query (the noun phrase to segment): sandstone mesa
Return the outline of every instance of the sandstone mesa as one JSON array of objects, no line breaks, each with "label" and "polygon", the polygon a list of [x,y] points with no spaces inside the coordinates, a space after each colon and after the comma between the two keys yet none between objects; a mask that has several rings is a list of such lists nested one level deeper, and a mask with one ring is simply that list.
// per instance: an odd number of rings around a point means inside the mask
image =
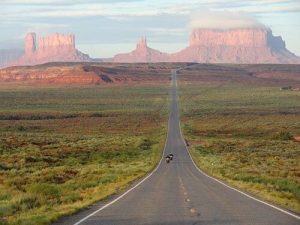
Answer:
[{"label": "sandstone mesa", "polygon": [[272,31],[266,28],[247,28],[243,29],[231,29],[227,30],[213,29],[194,29],[190,35],[189,46],[179,52],[171,54],[163,53],[159,51],[152,49],[147,46],[147,42],[143,39],[137,44],[137,48],[133,51],[129,53],[121,54],[116,55],[113,59],[114,62],[126,62],[130,63],[137,62],[186,62],[209,63],[248,63],[252,64],[267,63],[300,63],[300,58],[295,55],[286,49],[285,43],[281,37],[273,36]]},{"label": "sandstone mesa", "polygon": [[44,37],[39,37],[37,38],[35,33],[31,32],[26,35],[25,40],[25,53],[20,59],[13,63],[13,65],[35,65],[44,63],[49,62],[72,62],[89,61],[92,59],[88,55],[83,53],[79,51],[75,48],[75,37],[73,34],[69,35],[65,35],[63,34],[57,33]]},{"label": "sandstone mesa", "polygon": [[186,62],[209,63],[227,63],[250,64],[270,63],[279,64],[296,64],[300,63],[300,58],[287,49],[285,43],[280,36],[274,36],[270,28],[245,28],[221,30],[222,29],[206,29],[194,29],[191,33],[188,46],[184,49],[175,53],[164,53],[155,49],[148,47],[146,38],[141,38],[132,52],[119,54],[110,59],[97,60],[92,58],[76,49],[75,42],[75,35],[72,34],[68,35],[57,33],[44,37],[38,36],[32,32],[27,34],[25,38],[24,54],[19,50],[0,50],[0,67],[31,65],[36,65],[51,62],[78,62],[95,61],[118,62],[132,63],[141,62]]}]

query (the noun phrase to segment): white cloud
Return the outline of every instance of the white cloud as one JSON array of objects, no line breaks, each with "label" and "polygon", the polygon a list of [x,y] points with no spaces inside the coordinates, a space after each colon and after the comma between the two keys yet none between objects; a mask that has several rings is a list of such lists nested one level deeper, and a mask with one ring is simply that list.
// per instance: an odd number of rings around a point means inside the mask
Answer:
[{"label": "white cloud", "polygon": [[225,11],[221,12],[217,12],[203,11],[205,12],[200,12],[196,13],[191,16],[191,19],[188,25],[189,29],[201,28],[222,29],[226,29],[247,28],[253,28],[257,27],[260,28],[264,28],[265,26],[255,19],[245,14],[244,14],[237,12],[227,12]]}]

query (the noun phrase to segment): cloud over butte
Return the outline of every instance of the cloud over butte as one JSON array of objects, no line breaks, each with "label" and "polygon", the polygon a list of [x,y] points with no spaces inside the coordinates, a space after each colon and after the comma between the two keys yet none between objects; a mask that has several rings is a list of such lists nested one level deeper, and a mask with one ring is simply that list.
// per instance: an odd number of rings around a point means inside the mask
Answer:
[{"label": "cloud over butte", "polygon": [[190,21],[188,25],[189,29],[193,30],[198,28],[203,29],[220,29],[224,30],[229,29],[233,29],[254,28],[266,28],[266,26],[265,26],[255,19],[251,17],[246,14],[244,14],[237,12],[229,12],[225,11],[221,12],[201,11],[200,12],[194,13],[191,17]]}]

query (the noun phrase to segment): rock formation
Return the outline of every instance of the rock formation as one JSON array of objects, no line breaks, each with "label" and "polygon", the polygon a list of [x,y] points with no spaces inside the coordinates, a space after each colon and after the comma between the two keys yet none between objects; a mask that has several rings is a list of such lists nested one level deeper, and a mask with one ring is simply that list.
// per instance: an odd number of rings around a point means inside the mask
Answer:
[{"label": "rock formation", "polygon": [[101,83],[101,79],[96,74],[92,73],[85,72],[80,65],[69,65],[63,66],[61,65],[55,66],[56,63],[52,63],[55,65],[48,65],[46,64],[41,67],[37,66],[27,67],[11,67],[0,70],[0,82],[10,82],[32,84],[78,84],[82,85],[91,84],[97,84]]},{"label": "rock formation", "polygon": [[284,42],[281,37],[274,37],[270,29],[254,28],[250,29],[245,29],[218,30],[212,29],[197,29],[193,31],[190,37],[190,43],[188,47],[180,52],[171,55],[171,61],[186,61],[210,63],[300,63],[299,58],[287,50]]},{"label": "rock formation", "polygon": [[179,52],[170,54],[164,53],[148,47],[146,38],[141,38],[137,44],[135,50],[129,53],[118,54],[111,59],[92,59],[87,55],[77,50],[75,46],[75,35],[66,35],[57,33],[46,37],[36,37],[36,33],[27,33],[25,40],[25,53],[20,59],[12,63],[18,57],[20,53],[9,53],[0,51],[0,67],[11,65],[34,65],[49,62],[77,62],[81,61],[122,62],[127,62],[131,63],[138,62],[187,62],[210,63],[240,63],[244,64],[277,63],[300,63],[300,58],[295,55],[286,49],[285,43],[280,36],[277,37],[273,35],[271,30],[267,28],[251,28],[229,29],[225,30],[219,29],[194,29],[190,35],[189,46]]},{"label": "rock formation", "polygon": [[34,54],[34,53],[36,50],[36,34],[32,32],[31,32],[27,34],[25,38],[25,55],[29,55],[27,56]]},{"label": "rock formation", "polygon": [[47,51],[48,49],[57,48],[67,48],[72,50],[75,49],[75,37],[73,34],[69,35],[59,34],[60,33],[55,33],[55,34],[45,37],[39,37],[38,44],[38,49],[40,50]]},{"label": "rock formation", "polygon": [[246,28],[242,29],[232,29],[228,30],[210,29],[194,29],[190,37],[189,46],[178,53],[168,54],[157,51],[148,47],[144,38],[138,44],[136,50],[130,53],[117,55],[113,58],[115,62],[187,62],[210,63],[292,63],[300,63],[300,58],[295,55],[286,49],[285,44],[281,37],[275,37],[270,29],[264,28]]},{"label": "rock formation", "polygon": [[158,82],[168,84],[169,82],[169,74],[171,69],[187,65],[182,63],[176,64],[155,64],[141,63],[133,65],[131,64],[103,63],[83,62],[84,63],[77,62],[73,63],[67,62],[56,62],[54,63],[47,63],[42,65],[30,66],[19,66],[0,69],[0,84],[5,83],[25,84],[66,85],[83,85],[114,84],[130,84],[134,83],[137,84],[141,83],[143,84],[147,83],[152,84]]},{"label": "rock formation", "polygon": [[139,42],[137,43],[136,48],[135,50],[129,53],[119,54],[115,55],[113,59],[114,62],[161,62],[167,59],[167,54],[161,52],[148,47],[146,38],[141,38]]},{"label": "rock formation", "polygon": [[25,40],[25,52],[23,56],[19,60],[14,63],[14,65],[33,65],[40,64],[48,62],[53,62],[57,61],[62,62],[70,62],[87,61],[91,60],[87,54],[84,54],[75,48],[75,36],[71,34],[72,35],[67,35],[56,33],[52,35],[44,37],[39,37],[37,42],[36,33],[27,33]]},{"label": "rock formation", "polygon": [[227,30],[205,29],[195,29],[190,36],[190,41],[189,46],[205,46],[209,47],[220,46],[233,46],[238,47],[236,46],[251,47],[263,47],[267,45],[267,31],[263,29],[241,29]]}]

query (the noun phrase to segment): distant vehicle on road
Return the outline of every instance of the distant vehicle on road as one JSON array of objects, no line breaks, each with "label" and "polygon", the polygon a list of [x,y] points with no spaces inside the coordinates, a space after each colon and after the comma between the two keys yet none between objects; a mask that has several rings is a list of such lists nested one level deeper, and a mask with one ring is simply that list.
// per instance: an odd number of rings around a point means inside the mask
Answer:
[{"label": "distant vehicle on road", "polygon": [[168,163],[172,160],[173,160],[174,155],[172,154],[168,154],[166,157],[166,162]]}]

